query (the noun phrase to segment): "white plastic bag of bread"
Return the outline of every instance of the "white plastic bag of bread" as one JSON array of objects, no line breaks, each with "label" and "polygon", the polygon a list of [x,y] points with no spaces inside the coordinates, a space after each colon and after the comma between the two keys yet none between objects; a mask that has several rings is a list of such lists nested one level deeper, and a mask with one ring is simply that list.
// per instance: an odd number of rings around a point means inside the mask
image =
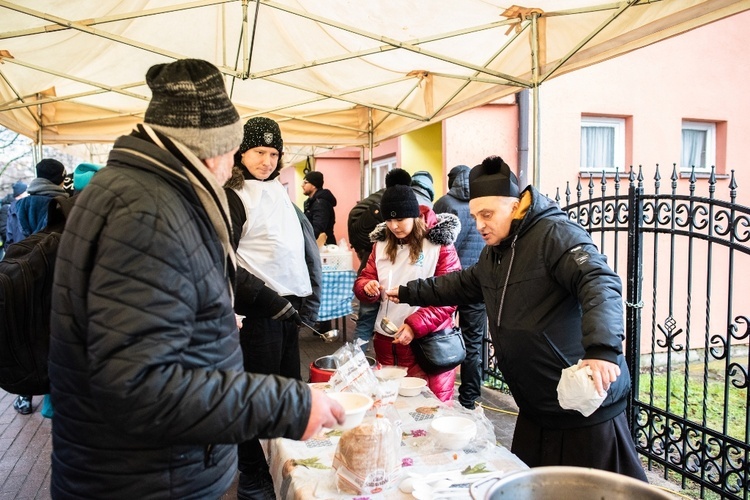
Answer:
[{"label": "white plastic bag of bread", "polygon": [[397,486],[401,464],[398,452],[400,444],[400,428],[380,413],[359,426],[344,432],[339,440],[332,466],[335,472],[338,492],[356,495],[376,494]]}]

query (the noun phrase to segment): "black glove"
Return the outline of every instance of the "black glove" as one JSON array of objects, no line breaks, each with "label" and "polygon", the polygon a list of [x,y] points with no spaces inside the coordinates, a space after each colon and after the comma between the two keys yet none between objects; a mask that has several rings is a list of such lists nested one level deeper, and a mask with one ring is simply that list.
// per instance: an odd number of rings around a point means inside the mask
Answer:
[{"label": "black glove", "polygon": [[289,301],[265,285],[264,287],[258,294],[256,301],[261,307],[270,312],[269,316],[274,320],[289,321],[293,321],[298,325],[302,325],[302,320],[297,310],[293,307]]}]

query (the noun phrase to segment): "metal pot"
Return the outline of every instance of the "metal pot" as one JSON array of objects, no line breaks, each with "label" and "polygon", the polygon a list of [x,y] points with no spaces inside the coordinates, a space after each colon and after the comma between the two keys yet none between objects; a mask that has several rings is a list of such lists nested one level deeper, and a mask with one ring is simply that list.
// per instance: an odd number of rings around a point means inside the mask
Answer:
[{"label": "metal pot", "polygon": [[[326,382],[330,379],[337,367],[337,361],[334,355],[327,355],[316,359],[310,366],[310,382]],[[377,363],[375,359],[369,356],[366,356],[367,361],[371,367],[375,367]]]},{"label": "metal pot", "polygon": [[[581,467],[559,466],[535,467],[498,478],[491,478],[472,484],[470,491],[472,499],[497,500],[534,500],[552,498],[559,500],[630,500],[634,498],[641,500],[670,500],[674,497],[659,489],[636,479],[611,472]],[[492,481],[496,482],[487,490],[480,487]]]}]

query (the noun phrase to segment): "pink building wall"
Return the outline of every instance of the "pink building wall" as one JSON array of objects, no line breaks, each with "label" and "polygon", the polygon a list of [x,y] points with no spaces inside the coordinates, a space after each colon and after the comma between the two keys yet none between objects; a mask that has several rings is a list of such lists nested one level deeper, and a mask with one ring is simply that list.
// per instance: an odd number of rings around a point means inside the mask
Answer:
[{"label": "pink building wall", "polygon": [[[750,44],[750,12],[746,12],[599,64],[545,82],[540,86],[541,102],[541,189],[547,193],[573,179],[577,173],[580,160],[580,121],[583,113],[631,118],[629,162],[652,172],[658,162],[662,176],[669,176],[673,163],[679,163],[681,146],[681,124],[683,120],[704,120],[725,123],[724,138],[725,155],[717,154],[717,172],[727,174],[734,168],[738,184],[744,187],[745,201],[750,199],[750,150],[746,136],[750,128],[750,94],[745,90],[750,76],[750,65],[746,64],[746,49]],[[722,129],[717,127],[717,147],[722,141]],[[702,182],[698,194],[706,192],[706,183]],[[721,180],[716,190],[726,187],[727,181]]]}]

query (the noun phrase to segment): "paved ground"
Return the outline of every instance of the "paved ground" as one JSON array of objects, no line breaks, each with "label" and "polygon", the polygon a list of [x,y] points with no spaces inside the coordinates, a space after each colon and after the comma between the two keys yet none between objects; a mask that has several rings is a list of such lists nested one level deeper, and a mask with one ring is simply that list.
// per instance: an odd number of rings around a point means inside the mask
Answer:
[{"label": "paved ground", "polygon": [[[39,411],[43,397],[34,397],[34,413],[27,416],[20,415],[11,407],[15,396],[0,390],[0,500],[46,500],[50,499],[49,486],[51,439],[51,422],[40,415]],[[497,440],[501,445],[510,448],[517,409],[511,397],[500,392],[484,388],[481,402],[485,407],[485,414],[494,424]],[[325,343],[307,329],[302,330],[300,342],[303,377],[309,377],[309,364],[319,357],[332,353],[341,346],[341,342]],[[651,483],[673,490],[679,490],[678,486],[664,481],[659,475],[646,471]],[[234,487],[221,498],[227,500],[237,498]],[[354,323],[349,320],[346,327],[350,341],[352,335]]]}]

